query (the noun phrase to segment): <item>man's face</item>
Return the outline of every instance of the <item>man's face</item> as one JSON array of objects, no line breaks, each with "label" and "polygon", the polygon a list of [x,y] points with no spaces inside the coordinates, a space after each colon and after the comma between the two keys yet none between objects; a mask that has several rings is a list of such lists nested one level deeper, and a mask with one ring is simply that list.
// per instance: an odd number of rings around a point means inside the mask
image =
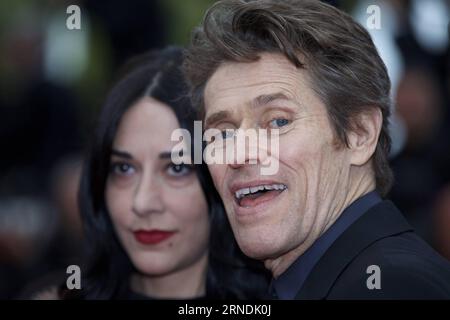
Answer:
[{"label": "man's face", "polygon": [[[205,90],[205,129],[216,128],[220,130],[260,128],[265,129],[279,129],[279,154],[268,154],[279,162],[279,169],[273,176],[262,175],[260,170],[262,159],[256,159],[257,164],[211,164],[209,168],[216,187],[224,202],[228,217],[237,240],[244,253],[251,257],[264,260],[277,258],[301,248],[308,248],[335,220],[343,207],[349,178],[350,160],[347,148],[338,148],[336,144],[325,106],[313,92],[305,70],[297,68],[282,55],[264,53],[259,61],[248,63],[231,62],[222,64],[208,81]],[[247,188],[259,191],[243,196],[241,195]]]}]

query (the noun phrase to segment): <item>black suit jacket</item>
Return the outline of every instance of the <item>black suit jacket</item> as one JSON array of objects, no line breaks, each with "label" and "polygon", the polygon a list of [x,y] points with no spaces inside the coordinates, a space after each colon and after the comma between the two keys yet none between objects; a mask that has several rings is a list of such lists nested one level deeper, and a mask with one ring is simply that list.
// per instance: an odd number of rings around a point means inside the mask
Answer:
[{"label": "black suit jacket", "polygon": [[[438,254],[420,238],[416,235],[397,208],[389,201],[383,201],[373,207],[347,229],[324,254],[309,275],[296,297],[298,299],[450,299],[450,263]],[[375,265],[379,267],[380,288],[369,289],[367,285],[368,278],[375,275],[372,271],[367,270],[370,265]],[[374,284],[371,278],[369,283]]]}]

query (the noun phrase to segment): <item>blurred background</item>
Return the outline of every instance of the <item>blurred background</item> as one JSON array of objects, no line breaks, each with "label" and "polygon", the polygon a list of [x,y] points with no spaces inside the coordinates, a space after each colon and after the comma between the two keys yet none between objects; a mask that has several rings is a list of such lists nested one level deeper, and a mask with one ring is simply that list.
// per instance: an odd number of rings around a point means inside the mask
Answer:
[{"label": "blurred background", "polygon": [[[81,227],[76,200],[81,160],[98,111],[119,67],[133,55],[170,44],[187,45],[192,28],[200,22],[204,12],[215,1],[209,0],[91,0],[80,1],[46,0],[1,0],[0,5],[0,291],[0,299],[21,298],[59,279],[64,279],[67,266],[81,263]],[[450,261],[450,65],[449,32],[450,0],[390,0],[366,1],[336,0],[328,2],[350,13],[365,26],[376,26],[369,30],[388,68],[393,85],[394,114],[391,127],[394,143],[391,158],[396,180],[390,196],[422,237]],[[81,9],[81,29],[69,30],[66,25],[68,6],[74,4]],[[375,11],[367,8],[374,4],[380,8],[380,25],[368,23]]]}]

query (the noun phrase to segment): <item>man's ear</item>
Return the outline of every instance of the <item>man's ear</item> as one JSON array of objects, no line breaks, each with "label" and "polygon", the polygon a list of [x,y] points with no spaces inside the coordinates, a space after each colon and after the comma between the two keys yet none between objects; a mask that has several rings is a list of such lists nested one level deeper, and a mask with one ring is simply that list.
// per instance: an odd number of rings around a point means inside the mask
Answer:
[{"label": "man's ear", "polygon": [[368,162],[374,153],[378,142],[379,135],[381,130],[383,119],[381,110],[378,108],[370,108],[369,110],[365,111],[356,117],[357,125],[355,129],[348,133],[348,137],[349,147],[351,155],[351,165],[361,166]]}]

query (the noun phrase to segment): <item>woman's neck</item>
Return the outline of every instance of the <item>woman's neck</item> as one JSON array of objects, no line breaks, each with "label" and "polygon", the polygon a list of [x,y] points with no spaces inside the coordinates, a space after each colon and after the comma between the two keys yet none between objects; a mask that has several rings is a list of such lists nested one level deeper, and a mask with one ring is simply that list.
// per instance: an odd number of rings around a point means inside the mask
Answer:
[{"label": "woman's neck", "polygon": [[131,289],[135,292],[150,297],[156,298],[179,299],[188,299],[200,297],[206,295],[206,278],[208,263],[208,254],[206,254],[193,264],[183,269],[161,276],[150,276],[139,273],[133,273],[130,280]]}]

